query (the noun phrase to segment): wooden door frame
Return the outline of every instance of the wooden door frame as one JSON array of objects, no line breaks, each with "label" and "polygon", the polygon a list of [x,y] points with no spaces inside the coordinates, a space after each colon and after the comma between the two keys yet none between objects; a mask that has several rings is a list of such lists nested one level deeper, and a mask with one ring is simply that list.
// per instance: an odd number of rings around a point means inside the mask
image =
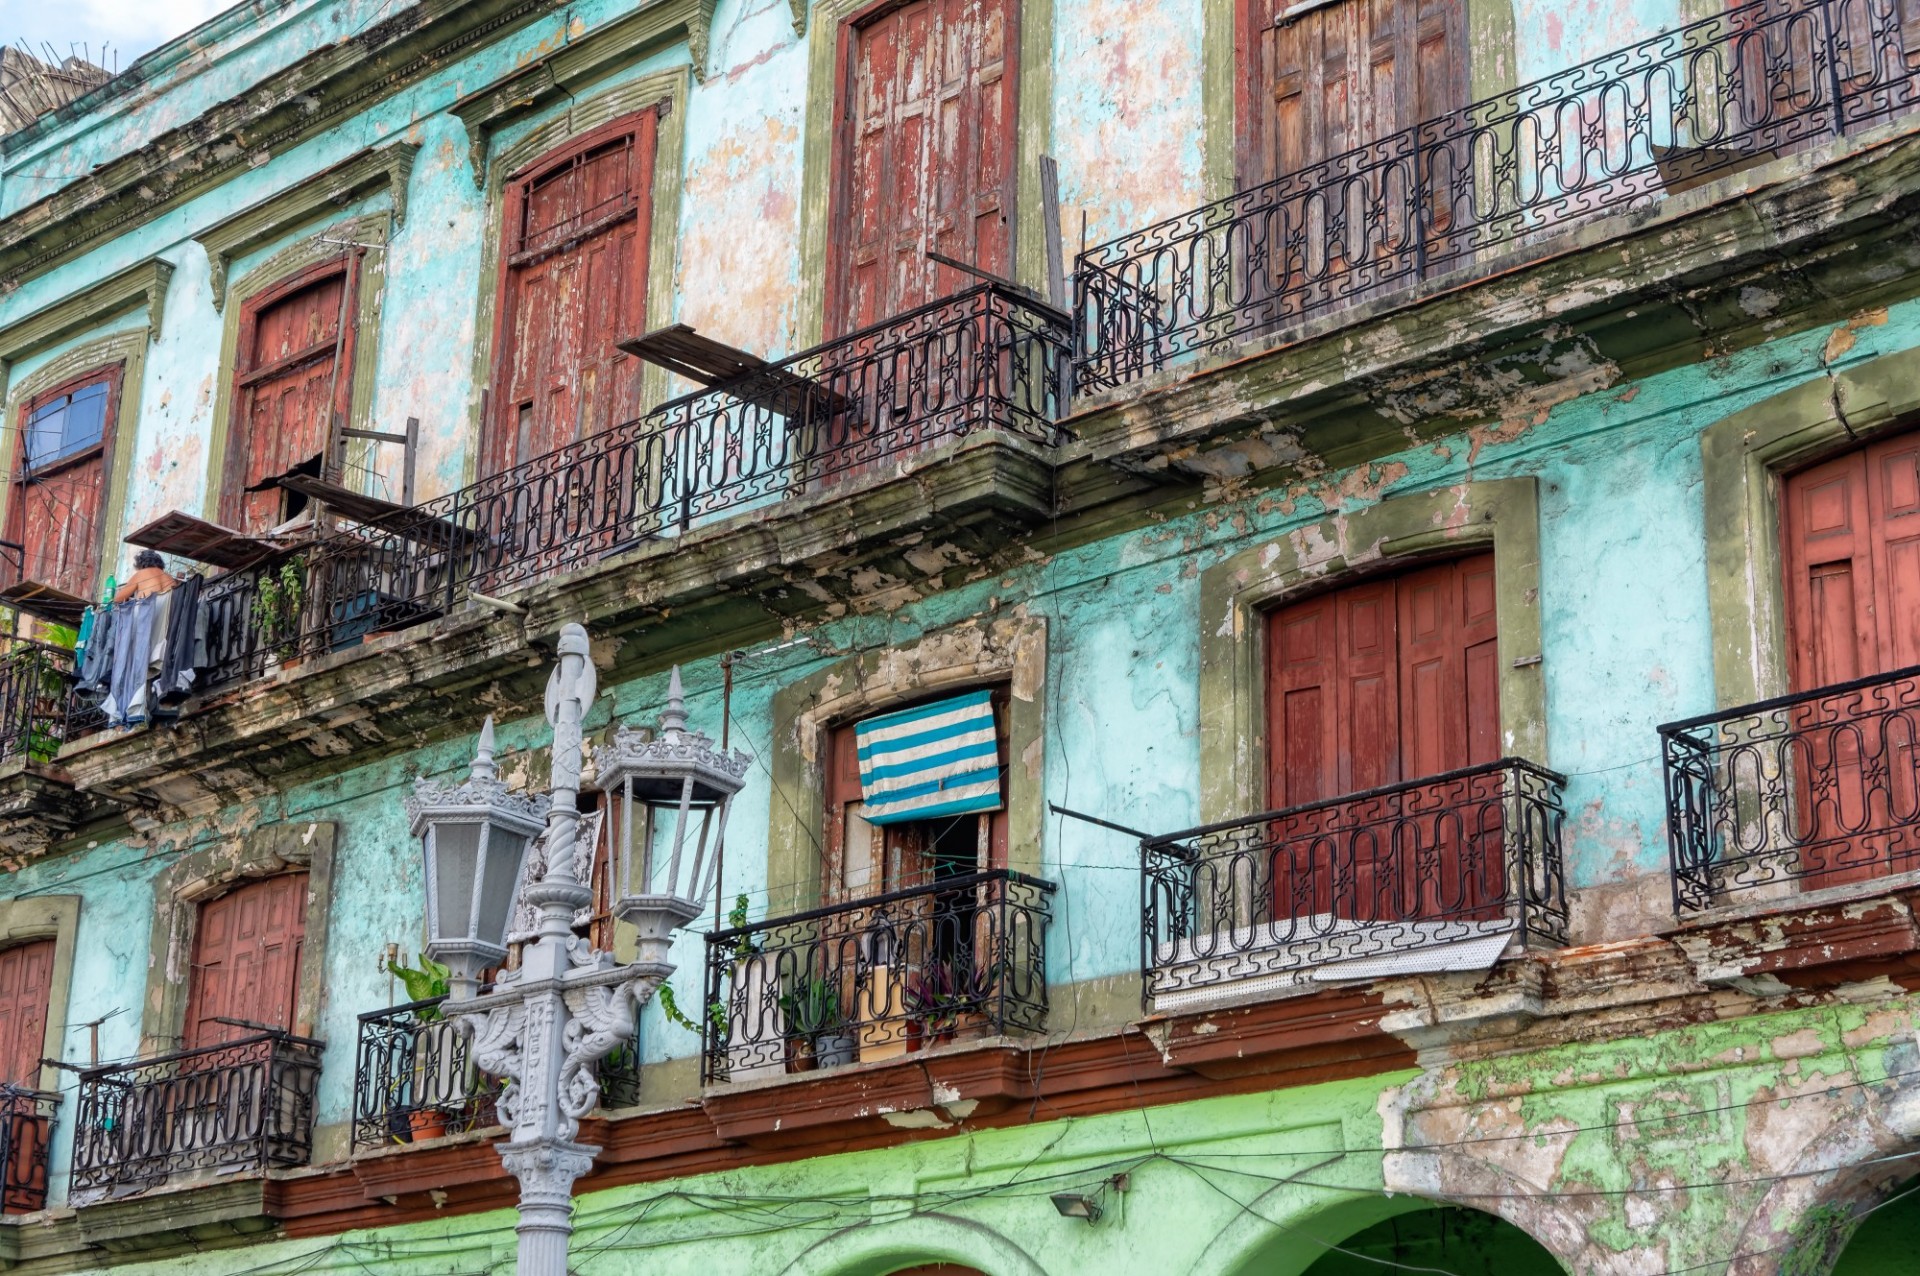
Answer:
[{"label": "wooden door frame", "polygon": [[1289,600],[1370,573],[1415,566],[1424,559],[1449,557],[1490,548],[1494,551],[1500,718],[1505,753],[1548,764],[1545,667],[1542,658],[1539,498],[1534,477],[1474,481],[1387,498],[1373,505],[1334,514],[1315,525],[1267,536],[1201,571],[1199,623],[1200,824],[1237,819],[1265,810],[1267,766],[1265,659],[1267,612]]},{"label": "wooden door frame", "polygon": [[[80,895],[46,895],[0,901],[0,935],[6,936],[7,945],[50,939],[55,943],[42,1054],[43,1059],[68,1059],[67,1025],[72,997],[72,970],[81,909]],[[63,1074],[50,1066],[40,1068],[39,1089],[50,1091],[59,1090]]]},{"label": "wooden door frame", "polygon": [[[848,302],[846,275],[852,175],[854,64],[855,36],[859,30],[915,3],[932,3],[936,0],[854,0],[859,5],[840,19],[833,34],[836,42],[832,89],[833,132],[830,152],[827,241],[825,247],[822,337],[859,330],[833,321]],[[1009,127],[1016,131],[1010,151],[1012,187],[1008,203],[1010,270],[1020,261],[1020,220],[1018,202],[1020,149],[1017,131],[1022,125],[1020,92],[1025,69],[1022,42],[1022,0],[1007,0],[1010,28],[1005,37],[1007,55],[1014,59]]]},{"label": "wooden door frame", "polygon": [[[1238,188],[1241,150],[1248,132],[1244,122],[1251,108],[1247,64],[1240,50],[1252,50],[1249,11],[1254,0],[1203,0],[1202,132],[1205,199],[1210,202],[1231,197]],[[1468,103],[1486,100],[1516,86],[1516,23],[1512,0],[1463,0]],[[1361,3],[1365,0],[1333,0],[1337,3]]]},{"label": "wooden door frame", "polygon": [[[814,0],[808,22],[808,84],[831,86],[829,91],[809,93],[805,127],[801,196],[800,302],[796,314],[793,346],[806,349],[822,342],[829,312],[829,248],[834,235],[834,192],[840,180],[843,90],[847,25],[899,0]],[[1055,24],[1054,0],[1012,0],[1014,31],[1008,34],[1017,69],[1013,97],[1013,181],[1010,236],[1013,278],[1044,296],[1048,285],[1039,169],[1041,157],[1050,153],[1052,130],[1053,39]]]},{"label": "wooden door frame", "polygon": [[336,335],[335,374],[328,421],[323,438],[323,468],[332,468],[338,441],[337,428],[349,423],[353,396],[361,266],[367,250],[354,247],[294,270],[277,282],[246,297],[239,310],[236,351],[230,370],[230,422],[218,493],[219,520],[225,525],[238,527],[239,502],[244,493],[246,464],[253,440],[246,434],[252,387],[247,379],[258,370],[249,366],[248,355],[261,313],[296,293],[340,274],[343,279],[340,326]]},{"label": "wooden door frame", "polygon": [[639,294],[638,319],[644,329],[652,312],[654,229],[652,219],[661,212],[653,195],[660,168],[661,136],[667,114],[661,101],[652,101],[570,135],[539,154],[518,160],[500,179],[497,202],[500,211],[491,246],[497,266],[493,289],[486,371],[487,405],[480,415],[472,474],[477,479],[505,470],[492,470],[488,463],[506,412],[506,376],[508,368],[509,299],[515,276],[513,244],[524,212],[527,189],[539,176],[616,136],[633,131],[642,115],[654,113],[654,153],[652,167],[641,176],[647,189],[636,193],[636,210],[644,199],[649,219],[646,236],[636,236],[639,260],[635,264]]},{"label": "wooden door frame", "polygon": [[149,1056],[172,1051],[184,1040],[189,981],[200,905],[249,880],[302,870],[308,874],[308,892],[293,1034],[314,1037],[325,1009],[336,830],[334,823],[301,821],[265,826],[237,840],[206,847],[173,862],[155,880],[148,967],[141,1025],[140,1055]]},{"label": "wooden door frame", "polygon": [[[88,451],[101,459],[100,502],[94,532],[92,577],[83,595],[90,599],[99,587],[103,568],[107,565],[108,544],[105,536],[112,512],[108,507],[118,469],[117,438],[119,412],[127,371],[125,358],[105,362],[20,398],[13,420],[15,437],[24,442],[27,420],[37,407],[83,386],[106,378],[109,386],[100,442]],[[22,576],[26,575],[24,528],[16,538],[16,520],[25,518],[25,511],[15,506],[24,489],[21,472],[22,452],[18,447],[10,455],[5,516],[0,523],[7,539],[16,539],[22,546]],[[77,455],[62,458],[55,468],[55,473],[81,463],[82,458]]]}]

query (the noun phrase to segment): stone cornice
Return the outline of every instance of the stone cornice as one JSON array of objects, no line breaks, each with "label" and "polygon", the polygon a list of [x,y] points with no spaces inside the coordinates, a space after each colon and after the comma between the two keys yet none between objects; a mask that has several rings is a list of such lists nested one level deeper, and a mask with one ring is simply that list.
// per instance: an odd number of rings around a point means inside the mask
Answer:
[{"label": "stone cornice", "polygon": [[344,208],[364,194],[384,187],[389,191],[394,226],[404,225],[409,180],[420,146],[409,142],[401,142],[359,153],[220,222],[195,237],[208,256],[213,305],[217,311],[224,309],[231,262],[296,228]]},{"label": "stone cornice", "polygon": [[0,328],[0,370],[59,341],[84,332],[124,312],[144,307],[148,328],[157,335],[161,327],[165,298],[175,267],[164,259],[154,258],[116,274],[64,300]]},{"label": "stone cornice", "polygon": [[581,89],[656,52],[662,46],[684,37],[689,45],[694,78],[704,81],[711,21],[718,0],[658,0],[591,31],[504,78],[453,103],[447,110],[462,121],[468,136],[473,179],[477,188],[485,185],[489,143],[493,133],[560,100],[573,97]]},{"label": "stone cornice", "polygon": [[273,156],[336,126],[350,114],[497,39],[520,24],[558,7],[558,0],[422,0],[359,34],[319,49],[185,123],[128,152],[0,222],[0,292],[8,291],[135,224],[172,208]]}]

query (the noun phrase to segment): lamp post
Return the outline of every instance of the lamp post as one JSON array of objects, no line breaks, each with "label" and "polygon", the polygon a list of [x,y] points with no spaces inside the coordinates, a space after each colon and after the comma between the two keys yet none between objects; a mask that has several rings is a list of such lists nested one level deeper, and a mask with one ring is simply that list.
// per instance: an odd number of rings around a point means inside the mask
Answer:
[{"label": "lamp post", "polygon": [[[679,671],[674,669],[658,736],[622,730],[596,757],[617,829],[610,868],[619,887],[614,914],[640,931],[636,961],[623,963],[572,934],[573,916],[592,901],[592,890],[574,874],[583,718],[596,692],[585,628],[571,623],[560,632],[559,659],[546,690],[546,717],[554,732],[549,797],[511,795],[493,770],[491,719],[484,728],[470,778],[457,788],[419,782],[406,807],[425,851],[430,955],[452,968],[452,991],[442,1011],[471,1043],[476,1067],[507,1082],[495,1104],[509,1135],[498,1151],[521,1188],[517,1271],[522,1276],[566,1276],[574,1183],[601,1149],[576,1142],[579,1121],[598,1105],[597,1061],[633,1038],[640,1009],[674,970],[668,959],[672,931],[698,915],[711,884],[730,801],[743,782],[749,757],[718,752],[705,734],[686,731]],[[481,991],[479,974],[505,957],[507,928],[529,849],[544,817],[545,873],[520,893],[539,912],[537,938],[523,949],[520,966]]]}]

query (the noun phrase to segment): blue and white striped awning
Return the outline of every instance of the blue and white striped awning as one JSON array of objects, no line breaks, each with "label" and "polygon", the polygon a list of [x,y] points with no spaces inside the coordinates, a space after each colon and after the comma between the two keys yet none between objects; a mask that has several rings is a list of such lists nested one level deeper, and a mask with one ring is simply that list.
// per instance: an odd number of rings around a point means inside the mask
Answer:
[{"label": "blue and white striped awning", "polygon": [[999,763],[990,690],[981,690],[861,721],[855,729],[863,806],[859,814],[871,824],[883,824],[996,810],[1002,806]]}]

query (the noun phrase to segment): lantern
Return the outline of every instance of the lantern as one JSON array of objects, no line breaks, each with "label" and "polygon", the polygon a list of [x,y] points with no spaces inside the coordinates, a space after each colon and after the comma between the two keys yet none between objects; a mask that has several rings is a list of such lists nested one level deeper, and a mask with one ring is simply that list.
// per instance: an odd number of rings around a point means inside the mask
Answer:
[{"label": "lantern", "polygon": [[656,735],[623,728],[595,756],[599,786],[613,805],[614,834],[611,846],[612,909],[616,917],[636,928],[640,962],[665,962],[673,931],[698,915],[715,877],[731,799],[741,786],[752,759],[743,752],[722,753],[704,733],[687,731],[680,672],[676,665],[671,674],[667,703]]},{"label": "lantern", "polygon": [[468,779],[458,786],[436,785],[422,778],[405,804],[413,834],[423,839],[430,957],[451,967],[455,979],[470,985],[484,969],[505,958],[507,930],[529,847],[545,826],[549,797],[512,794],[498,778],[493,760],[493,720],[486,718]]}]

